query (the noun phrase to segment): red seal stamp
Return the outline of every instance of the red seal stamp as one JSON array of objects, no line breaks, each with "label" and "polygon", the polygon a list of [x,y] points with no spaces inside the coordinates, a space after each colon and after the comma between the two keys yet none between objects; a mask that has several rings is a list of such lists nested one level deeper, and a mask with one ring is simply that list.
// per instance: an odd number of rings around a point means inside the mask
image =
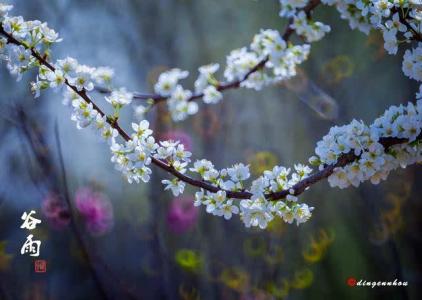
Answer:
[{"label": "red seal stamp", "polygon": [[47,264],[46,260],[35,260],[34,263],[34,269],[36,273],[45,273],[47,270]]}]

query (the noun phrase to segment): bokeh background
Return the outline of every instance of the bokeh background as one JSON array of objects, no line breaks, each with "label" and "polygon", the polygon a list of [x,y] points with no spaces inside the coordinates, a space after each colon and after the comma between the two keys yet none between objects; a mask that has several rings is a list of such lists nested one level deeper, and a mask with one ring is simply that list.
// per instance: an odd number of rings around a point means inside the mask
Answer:
[{"label": "bokeh background", "polygon": [[[88,130],[78,131],[70,118],[69,110],[61,104],[61,95],[48,91],[35,101],[30,93],[28,74],[17,84],[2,64],[0,71],[0,299],[420,299],[421,274],[421,166],[413,166],[392,174],[387,181],[375,186],[367,183],[358,188],[331,189],[326,182],[320,182],[300,198],[315,207],[312,219],[299,227],[275,221],[265,231],[245,228],[236,217],[229,222],[192,207],[193,189],[188,188],[181,200],[162,190],[161,179],[168,176],[155,167],[150,184],[129,185],[113,167],[108,149]],[[182,139],[192,150],[194,157],[211,159],[219,169],[237,162],[250,163],[254,177],[275,164],[290,166],[311,156],[317,141],[334,125],[348,123],[354,118],[370,122],[389,106],[412,100],[417,87],[401,74],[401,52],[396,57],[385,55],[380,34],[374,32],[368,36],[350,29],[333,8],[318,7],[315,17],[331,25],[332,31],[325,39],[313,45],[310,58],[301,68],[296,79],[257,92],[245,89],[226,92],[224,101],[217,105],[200,105],[200,113],[180,123],[172,122],[164,105],[156,106],[147,116],[159,137]],[[233,49],[248,45],[260,28],[284,29],[286,22],[278,17],[279,1],[229,0],[56,0],[8,1],[16,6],[12,14],[48,22],[65,40],[54,48],[54,58],[75,57],[82,63],[94,66],[110,66],[116,70],[116,84],[134,91],[151,91],[158,74],[172,66],[192,71],[184,86],[192,86],[198,66],[214,62],[224,65],[226,55]],[[35,210],[42,222],[32,234],[42,241],[40,258],[47,260],[47,273],[34,273],[34,258],[19,253],[28,233],[20,228],[22,212]],[[352,288],[345,283],[349,277],[373,281],[397,279],[410,282],[408,288]],[[133,118],[133,110],[125,108],[122,125],[127,128]],[[107,106],[101,95],[94,94],[100,106]]]}]

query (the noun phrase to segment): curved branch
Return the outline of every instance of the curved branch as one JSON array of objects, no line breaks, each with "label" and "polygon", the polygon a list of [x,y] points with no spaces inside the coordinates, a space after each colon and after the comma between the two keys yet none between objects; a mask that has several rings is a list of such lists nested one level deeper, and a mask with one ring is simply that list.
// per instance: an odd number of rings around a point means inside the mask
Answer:
[{"label": "curved branch", "polygon": [[[282,199],[289,195],[291,190],[294,189],[294,195],[299,195],[312,185],[330,176],[337,167],[343,167],[359,158],[352,153],[341,155],[336,164],[326,166],[321,170],[300,181],[288,190],[284,190],[279,192],[266,194],[266,198],[270,200],[277,200]],[[157,158],[151,157],[152,163],[186,183],[193,186],[215,193],[223,189],[202,180],[198,180],[179,172],[171,165]],[[105,117],[110,126],[117,130],[121,137],[127,142],[131,139],[128,133],[119,125],[117,121],[112,118],[108,118],[106,114],[90,99],[85,90],[80,91],[67,80],[65,80],[65,84],[95,109],[101,116]],[[51,64],[38,52],[33,48],[29,48],[23,43],[15,38],[4,30],[0,22],[0,34],[4,35],[10,43],[30,49],[32,55],[40,64],[45,66],[52,71],[55,72],[55,67]],[[251,75],[265,65],[267,58],[260,63],[248,72],[243,79],[229,83],[221,84],[219,90],[224,90],[237,87]],[[407,138],[405,139],[386,137],[379,140],[387,151],[391,146],[408,142]],[[250,199],[253,195],[248,191],[225,191],[228,198],[239,199]],[[309,12],[319,4],[321,0],[311,0],[305,8]],[[290,27],[290,22],[283,37],[289,38],[293,31]],[[199,94],[193,96],[192,100],[200,98]],[[422,141],[422,134],[420,134],[417,139]]]}]

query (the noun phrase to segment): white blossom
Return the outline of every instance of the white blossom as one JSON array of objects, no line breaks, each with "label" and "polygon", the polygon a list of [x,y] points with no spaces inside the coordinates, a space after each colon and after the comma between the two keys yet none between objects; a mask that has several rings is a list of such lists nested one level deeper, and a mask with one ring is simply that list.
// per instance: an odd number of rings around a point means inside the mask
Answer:
[{"label": "white blossom", "polygon": [[120,88],[122,89],[112,91],[110,95],[110,96],[105,97],[106,101],[110,103],[113,107],[118,108],[122,107],[131,103],[133,98],[133,94],[129,92],[127,92],[125,88]]},{"label": "white blossom", "polygon": [[212,83],[214,73],[219,69],[219,64],[208,64],[210,65],[200,66],[198,70],[200,74],[194,84],[196,93],[200,93],[203,92],[206,87],[211,83]]},{"label": "white blossom", "polygon": [[94,69],[85,65],[78,65],[75,71],[75,77],[69,77],[68,80],[70,84],[76,87],[78,91],[86,90],[87,91],[91,91],[94,87],[91,77],[94,71]]},{"label": "white blossom", "polygon": [[214,104],[219,102],[223,97],[222,93],[218,91],[215,87],[210,85],[203,90],[204,95],[203,98],[204,103],[210,104]]},{"label": "white blossom", "polygon": [[171,180],[162,180],[162,182],[165,186],[164,190],[169,190],[169,188],[175,197],[176,197],[183,193],[185,187],[185,183],[177,178],[175,178]]},{"label": "white blossom", "polygon": [[172,94],[176,87],[178,83],[178,81],[187,77],[189,73],[187,71],[183,71],[179,69],[172,69],[168,71],[161,74],[160,75],[156,84],[155,85],[154,89],[157,94],[164,96],[169,96]]},{"label": "white blossom", "polygon": [[97,83],[95,84],[104,85],[110,85],[114,75],[114,71],[112,68],[108,67],[100,67],[96,68],[92,75],[93,80]]}]

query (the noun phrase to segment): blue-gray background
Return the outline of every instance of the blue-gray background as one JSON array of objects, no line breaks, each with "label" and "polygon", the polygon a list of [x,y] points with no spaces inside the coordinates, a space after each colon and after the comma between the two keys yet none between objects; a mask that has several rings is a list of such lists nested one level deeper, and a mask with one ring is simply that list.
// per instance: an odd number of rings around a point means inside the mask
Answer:
[{"label": "blue-gray background", "polygon": [[[70,118],[69,110],[61,104],[61,94],[47,92],[35,101],[29,91],[30,74],[16,83],[2,64],[0,76],[0,244],[0,299],[275,299],[285,297],[289,299],[418,299],[422,275],[418,264],[421,248],[421,167],[416,165],[396,172],[380,185],[364,184],[357,189],[330,189],[325,181],[318,184],[300,198],[316,208],[310,221],[300,227],[275,223],[269,231],[247,230],[236,217],[230,222],[208,215],[202,210],[190,229],[180,233],[174,233],[167,219],[171,194],[162,191],[160,180],[167,175],[153,167],[154,177],[150,184],[129,185],[112,166],[108,149],[88,130],[78,131]],[[374,33],[369,36],[351,30],[333,8],[318,7],[315,17],[331,25],[332,31],[324,40],[313,45],[310,58],[302,67],[297,79],[261,91],[239,90],[227,92],[222,103],[214,106],[200,105],[200,113],[181,123],[170,122],[164,106],[157,107],[147,116],[158,132],[181,131],[192,137],[194,158],[209,158],[220,168],[236,162],[253,163],[257,170],[267,161],[289,166],[296,162],[305,162],[313,153],[315,143],[335,124],[344,124],[355,118],[370,122],[389,106],[412,100],[417,87],[401,74],[401,52],[395,57],[386,55],[382,49],[382,37]],[[247,45],[260,28],[284,30],[285,22],[278,17],[279,1],[225,0],[109,0],[103,1],[63,0],[8,1],[15,6],[12,14],[48,22],[64,39],[53,51],[54,58],[75,57],[82,63],[94,66],[110,66],[116,70],[115,84],[137,91],[149,91],[159,71],[171,67],[178,67],[191,71],[191,76],[184,85],[191,86],[198,66],[212,62],[223,64],[229,51]],[[42,220],[41,205],[50,185],[42,177],[39,164],[19,123],[21,119],[15,111],[22,111],[30,121],[28,128],[45,138],[52,175],[60,190],[64,189],[54,128],[57,123],[70,198],[73,202],[75,192],[81,187],[94,186],[108,196],[113,206],[114,224],[110,231],[100,237],[91,235],[85,228],[82,218],[74,211],[77,229],[53,230],[44,220],[36,234],[42,241],[41,258],[48,261],[48,273],[38,274],[33,272],[33,259],[18,253],[28,233],[19,228],[23,211],[35,210]],[[345,283],[349,276],[373,281],[398,279],[409,282],[409,288],[352,288]],[[133,116],[131,108],[125,108],[122,125],[127,129]],[[312,238],[317,241],[319,254],[310,255]],[[331,237],[323,247],[321,230]],[[106,103],[99,95],[95,96],[99,105],[105,107]],[[187,188],[186,195],[192,195],[195,190]],[[188,257],[180,260],[181,253]]]}]

